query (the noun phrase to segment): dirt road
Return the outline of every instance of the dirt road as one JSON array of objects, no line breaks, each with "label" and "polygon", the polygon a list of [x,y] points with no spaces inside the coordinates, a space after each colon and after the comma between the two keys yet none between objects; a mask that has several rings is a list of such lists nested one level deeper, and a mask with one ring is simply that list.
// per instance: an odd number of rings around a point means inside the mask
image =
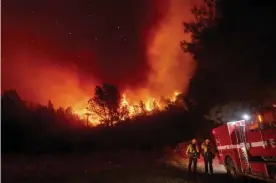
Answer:
[{"label": "dirt road", "polygon": [[2,182],[5,183],[57,183],[134,183],[202,183],[206,182],[223,183],[231,182],[224,173],[217,173],[212,177],[200,173],[196,175],[191,175],[186,172],[185,166],[174,166],[173,160],[169,160],[168,158],[160,158],[153,154],[133,153],[121,153],[116,155],[73,155],[51,155],[29,156],[24,156],[6,155],[2,156]]}]

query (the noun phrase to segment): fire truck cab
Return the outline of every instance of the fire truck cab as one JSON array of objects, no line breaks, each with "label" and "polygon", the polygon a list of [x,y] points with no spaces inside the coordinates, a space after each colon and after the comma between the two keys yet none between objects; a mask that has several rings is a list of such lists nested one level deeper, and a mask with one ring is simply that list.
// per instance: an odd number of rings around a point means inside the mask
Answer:
[{"label": "fire truck cab", "polygon": [[231,175],[235,178],[241,175],[263,180],[270,182],[276,182],[276,107],[268,109],[264,109],[259,112],[250,118],[252,120],[244,120],[229,122],[218,127],[213,129],[213,133],[216,144],[218,150],[219,158],[219,162],[225,166],[227,173]]}]

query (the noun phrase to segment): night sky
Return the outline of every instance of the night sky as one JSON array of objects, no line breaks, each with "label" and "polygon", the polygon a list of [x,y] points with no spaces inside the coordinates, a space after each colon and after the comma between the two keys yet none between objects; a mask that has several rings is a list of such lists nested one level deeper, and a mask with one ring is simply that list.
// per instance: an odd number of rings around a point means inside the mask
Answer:
[{"label": "night sky", "polygon": [[[3,41],[3,58],[9,58],[18,52],[18,50],[26,49],[34,54],[42,55],[48,59],[53,59],[57,60],[56,65],[63,62],[72,62],[78,66],[81,70],[87,74],[92,74],[104,81],[122,85],[126,83],[138,84],[146,76],[140,72],[146,73],[148,69],[145,53],[145,43],[150,30],[156,26],[161,15],[157,10],[154,1],[137,1],[121,0],[111,4],[110,1],[97,0],[89,1],[40,1],[30,0],[24,1],[12,0],[2,1],[3,7],[2,11],[3,15],[2,25]],[[130,78],[129,73],[133,74]]]},{"label": "night sky", "polygon": [[[28,0],[24,1],[16,0],[3,0],[2,5],[2,90],[16,89],[23,99],[43,103],[50,99],[58,105],[70,105],[93,95],[93,90],[96,84],[108,83],[116,85],[122,90],[126,89],[131,90],[132,96],[139,97],[143,92],[143,97],[149,94],[159,97],[163,95],[171,94],[177,90],[186,90],[194,67],[191,57],[183,54],[179,45],[181,40],[190,37],[184,34],[182,22],[191,18],[190,9],[195,1],[189,0],[185,1],[177,0],[173,1],[153,0],[119,0],[115,2],[104,0],[84,0],[80,1],[66,0],[53,1],[43,0]],[[139,90],[139,94],[134,91]]]}]

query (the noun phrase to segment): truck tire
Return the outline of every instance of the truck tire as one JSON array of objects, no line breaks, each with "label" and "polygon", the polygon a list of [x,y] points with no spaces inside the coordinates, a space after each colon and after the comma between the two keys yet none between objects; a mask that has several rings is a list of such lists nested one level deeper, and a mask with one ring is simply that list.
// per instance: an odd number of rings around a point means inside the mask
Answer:
[{"label": "truck tire", "polygon": [[238,177],[237,176],[237,174],[235,166],[232,159],[230,157],[227,162],[227,171],[228,175],[229,175],[234,178]]},{"label": "truck tire", "polygon": [[248,180],[245,177],[239,174],[238,173],[234,163],[232,159],[230,158],[228,158],[227,163],[227,174],[236,181],[239,182],[245,182]]}]

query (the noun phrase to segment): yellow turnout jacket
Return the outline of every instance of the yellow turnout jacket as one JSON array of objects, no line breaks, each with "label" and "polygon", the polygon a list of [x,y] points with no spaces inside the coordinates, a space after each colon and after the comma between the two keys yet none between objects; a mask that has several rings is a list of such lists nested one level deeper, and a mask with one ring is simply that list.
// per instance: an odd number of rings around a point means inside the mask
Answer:
[{"label": "yellow turnout jacket", "polygon": [[195,153],[199,154],[197,153],[199,153],[199,149],[197,145],[196,144],[194,149],[193,146],[193,144],[189,144],[186,150],[186,154]]},{"label": "yellow turnout jacket", "polygon": [[[204,141],[201,146],[201,148],[204,154],[205,153],[208,151],[208,147],[205,143]],[[210,147],[209,151],[214,154],[214,149],[212,145],[210,143],[209,146]]]}]

